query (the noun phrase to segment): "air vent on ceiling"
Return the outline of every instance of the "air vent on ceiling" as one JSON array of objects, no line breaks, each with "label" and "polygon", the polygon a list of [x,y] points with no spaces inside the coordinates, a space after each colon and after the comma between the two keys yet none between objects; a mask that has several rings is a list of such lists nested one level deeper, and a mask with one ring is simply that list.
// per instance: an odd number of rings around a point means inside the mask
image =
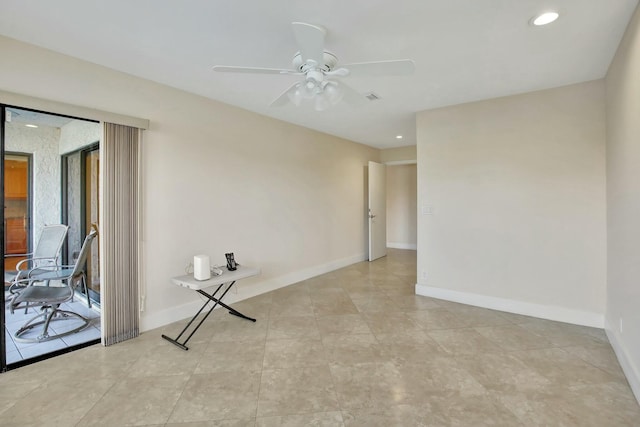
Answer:
[{"label": "air vent on ceiling", "polygon": [[372,92],[365,95],[365,97],[370,101],[375,101],[380,99],[380,97],[374,93]]}]

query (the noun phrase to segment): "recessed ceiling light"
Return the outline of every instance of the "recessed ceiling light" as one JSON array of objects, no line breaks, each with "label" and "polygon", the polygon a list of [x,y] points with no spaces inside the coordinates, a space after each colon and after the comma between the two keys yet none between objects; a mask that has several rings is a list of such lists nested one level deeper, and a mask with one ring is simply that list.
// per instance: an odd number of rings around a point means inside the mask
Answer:
[{"label": "recessed ceiling light", "polygon": [[559,16],[560,15],[556,12],[546,12],[539,15],[538,15],[531,20],[532,24],[536,26],[541,26],[549,24],[557,20]]},{"label": "recessed ceiling light", "polygon": [[404,137],[401,135],[396,135],[396,139],[401,139]]},{"label": "recessed ceiling light", "polygon": [[25,124],[26,127],[33,128],[38,128],[38,126],[37,125],[29,124]]}]

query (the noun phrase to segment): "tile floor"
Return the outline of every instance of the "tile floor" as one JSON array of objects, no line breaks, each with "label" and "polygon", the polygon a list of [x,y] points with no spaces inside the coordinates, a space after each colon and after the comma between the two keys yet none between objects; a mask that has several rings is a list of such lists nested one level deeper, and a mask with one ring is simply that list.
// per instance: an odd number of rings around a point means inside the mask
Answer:
[{"label": "tile floor", "polygon": [[186,352],[161,339],[162,332],[174,337],[186,322],[182,321],[143,334],[138,338],[110,347],[93,346],[0,375],[0,425],[29,426],[258,426],[618,426],[640,426],[640,409],[624,377],[603,331],[477,308],[413,295],[415,279],[415,251],[392,250],[386,258],[370,263],[361,263],[238,303],[234,307],[258,319],[256,324],[217,311],[191,339]]},{"label": "tile floor", "polygon": [[[6,358],[8,364],[46,354],[58,350],[97,339],[101,337],[100,324],[100,313],[95,309],[88,308],[85,302],[78,300],[61,305],[64,310],[72,311],[80,314],[91,320],[90,326],[80,332],[57,339],[40,343],[32,343],[16,341],[13,334],[30,319],[37,314],[32,308],[25,314],[24,310],[17,310],[12,313],[6,308],[6,315],[5,336],[7,348]],[[69,320],[52,322],[50,329],[53,333],[62,333],[80,325],[81,320],[69,319]],[[41,329],[35,328],[33,333],[29,332],[24,336],[29,337],[36,336]]]}]

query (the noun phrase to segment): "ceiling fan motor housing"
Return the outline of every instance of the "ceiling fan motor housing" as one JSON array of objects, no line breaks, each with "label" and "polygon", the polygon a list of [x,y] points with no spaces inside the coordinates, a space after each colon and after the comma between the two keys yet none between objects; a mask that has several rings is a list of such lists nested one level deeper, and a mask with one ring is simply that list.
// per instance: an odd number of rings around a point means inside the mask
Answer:
[{"label": "ceiling fan motor housing", "polygon": [[316,91],[319,92],[324,88],[322,84],[324,80],[324,76],[323,72],[316,69],[312,69],[307,71],[305,76],[305,80],[307,88],[311,89],[316,88]]},{"label": "ceiling fan motor housing", "polygon": [[297,52],[293,59],[292,63],[294,70],[301,72],[306,72],[311,69],[319,69],[324,72],[329,72],[334,69],[338,61],[338,59],[335,55],[330,52],[325,50],[323,53],[323,64],[316,64],[315,61],[309,60],[305,62],[302,57],[300,52]]}]

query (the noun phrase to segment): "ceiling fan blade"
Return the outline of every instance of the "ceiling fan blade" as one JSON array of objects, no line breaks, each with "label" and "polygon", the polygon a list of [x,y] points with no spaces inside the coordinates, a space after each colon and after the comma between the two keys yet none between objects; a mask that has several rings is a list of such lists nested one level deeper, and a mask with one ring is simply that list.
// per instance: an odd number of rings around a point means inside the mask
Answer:
[{"label": "ceiling fan blade", "polygon": [[353,106],[357,106],[356,107],[365,105],[367,102],[367,98],[363,95],[358,92],[350,86],[347,85],[341,81],[339,84],[340,89],[343,94],[342,100]]},{"label": "ceiling fan blade", "polygon": [[219,72],[249,73],[266,74],[300,74],[295,71],[286,69],[277,69],[269,68],[251,67],[229,66],[214,66],[212,70]]},{"label": "ceiling fan blade", "polygon": [[285,105],[290,102],[289,93],[290,92],[294,90],[299,83],[294,83],[273,101],[271,102],[270,107],[280,107]]},{"label": "ceiling fan blade", "polygon": [[388,61],[380,61],[359,63],[345,64],[341,67],[347,68],[351,73],[356,74],[374,76],[395,76],[412,75],[415,69],[415,63],[411,60],[392,60]]},{"label": "ceiling fan blade", "polygon": [[311,59],[320,65],[324,64],[324,42],[326,34],[326,30],[322,27],[310,24],[299,22],[293,22],[292,24],[294,36],[299,47],[303,62]]}]

